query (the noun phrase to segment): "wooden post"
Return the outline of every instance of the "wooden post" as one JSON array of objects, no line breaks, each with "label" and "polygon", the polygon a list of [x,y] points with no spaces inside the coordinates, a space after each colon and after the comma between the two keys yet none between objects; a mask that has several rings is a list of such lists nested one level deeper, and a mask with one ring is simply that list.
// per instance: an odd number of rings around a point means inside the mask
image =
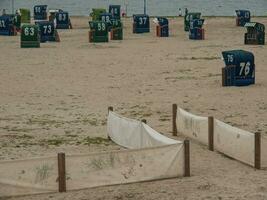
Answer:
[{"label": "wooden post", "polygon": [[[111,111],[113,111],[113,107],[111,106],[108,107],[108,112]],[[108,136],[108,140],[111,140],[110,136]]]},{"label": "wooden post", "polygon": [[176,123],[177,113],[177,104],[173,104],[172,107],[172,125],[173,129],[172,127],[173,136],[177,136],[177,127]]},{"label": "wooden post", "polygon": [[214,119],[211,115],[209,118],[208,116],[208,147],[210,151],[214,151]]},{"label": "wooden post", "polygon": [[257,169],[261,169],[261,134],[260,132],[256,132],[255,135],[255,160],[254,167]]},{"label": "wooden post", "polygon": [[188,140],[184,140],[184,160],[185,166],[184,177],[190,177],[190,141]]},{"label": "wooden post", "polygon": [[222,68],[222,85],[223,87],[226,86],[226,79],[225,68]]},{"label": "wooden post", "polygon": [[111,106],[109,106],[108,109],[108,111],[113,111],[113,107]]},{"label": "wooden post", "polygon": [[58,188],[59,192],[66,192],[66,176],[65,159],[65,153],[58,153],[58,182],[59,186]]},{"label": "wooden post", "polygon": [[142,122],[146,124],[147,124],[147,120],[146,119],[142,119],[141,122]]}]

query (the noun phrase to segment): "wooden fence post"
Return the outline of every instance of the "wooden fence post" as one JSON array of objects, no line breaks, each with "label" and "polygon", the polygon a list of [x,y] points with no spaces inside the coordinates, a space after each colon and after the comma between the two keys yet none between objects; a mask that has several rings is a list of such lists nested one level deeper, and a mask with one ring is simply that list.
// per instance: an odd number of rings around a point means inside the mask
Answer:
[{"label": "wooden fence post", "polygon": [[[113,107],[111,106],[108,107],[108,112],[111,111],[113,112]],[[108,136],[108,140],[111,140],[110,136]]]},{"label": "wooden fence post", "polygon": [[214,117],[210,116],[209,118],[208,116],[208,147],[210,151],[214,151]]},{"label": "wooden fence post", "polygon": [[113,107],[111,106],[108,107],[108,112],[111,111],[113,111]]},{"label": "wooden fence post", "polygon": [[146,124],[147,124],[147,120],[146,119],[142,119],[141,122],[142,122]]},{"label": "wooden fence post", "polygon": [[58,186],[59,186],[58,188],[59,192],[66,192],[66,176],[65,159],[65,153],[58,153]]},{"label": "wooden fence post", "polygon": [[188,140],[184,140],[184,156],[185,160],[184,158],[185,166],[184,177],[190,177],[190,141]]},{"label": "wooden fence post", "polygon": [[255,160],[254,167],[257,169],[261,169],[261,134],[260,132],[256,132],[255,135]]},{"label": "wooden fence post", "polygon": [[177,104],[173,104],[172,107],[172,128],[173,136],[177,136],[177,127],[176,123],[177,113]]}]

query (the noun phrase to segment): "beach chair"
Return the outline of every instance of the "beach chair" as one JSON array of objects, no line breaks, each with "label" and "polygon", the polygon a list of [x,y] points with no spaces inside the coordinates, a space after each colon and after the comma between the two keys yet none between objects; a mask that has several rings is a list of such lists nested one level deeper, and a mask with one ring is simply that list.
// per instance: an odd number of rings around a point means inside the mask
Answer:
[{"label": "beach chair", "polygon": [[133,15],[133,33],[146,33],[150,32],[150,25],[149,16],[144,14],[135,14],[137,15]]},{"label": "beach chair", "polygon": [[113,19],[112,22],[112,28],[110,32],[110,39],[113,40],[123,40],[123,25],[121,21],[116,19]]},{"label": "beach chair", "polygon": [[21,30],[21,48],[38,48],[40,47],[40,43],[39,28],[37,25],[29,24],[23,24]]},{"label": "beach chair", "polygon": [[244,39],[244,43],[246,44],[263,45],[265,44],[265,26],[263,24],[255,22],[249,22],[244,25],[247,29],[247,33],[245,33]]},{"label": "beach chair", "polygon": [[108,33],[107,24],[105,22],[99,21],[90,21],[89,24],[90,29],[89,34],[89,42],[91,43],[95,43],[108,42]]},{"label": "beach chair", "polygon": [[17,35],[16,27],[14,23],[14,17],[16,16],[12,15],[3,15],[1,16],[0,17],[0,35],[8,36],[12,36]]},{"label": "beach chair", "polygon": [[196,40],[204,40],[205,38],[205,33],[203,28],[202,27],[204,23],[204,19],[194,19],[190,21],[189,38],[189,39]]},{"label": "beach chair", "polygon": [[169,22],[167,18],[159,17],[156,18],[158,23],[157,22],[156,31],[156,36],[159,37],[169,37]]},{"label": "beach chair", "polygon": [[72,25],[70,20],[68,12],[62,11],[58,12],[55,13],[56,29],[72,29]]},{"label": "beach chair", "polygon": [[201,15],[202,14],[198,12],[194,13],[193,12],[191,13],[187,13],[184,17],[184,31],[189,31],[190,27],[190,21],[191,21],[195,19],[200,19]]},{"label": "beach chair", "polygon": [[53,22],[47,21],[39,21],[35,24],[39,26],[40,42],[43,43],[48,41],[51,42],[60,42],[60,39],[56,29],[55,30],[54,24]]},{"label": "beach chair", "polygon": [[35,6],[34,7],[34,20],[47,20],[47,5],[37,5]]},{"label": "beach chair", "polygon": [[222,86],[246,86],[251,84],[255,84],[255,70],[254,55],[250,52],[242,50],[234,50],[230,51],[226,51],[222,52],[223,58],[225,63],[225,67],[223,68],[222,69]]},{"label": "beach chair", "polygon": [[251,18],[250,11],[248,10],[237,10],[235,11],[236,13],[236,26],[244,26],[248,21],[249,23]]},{"label": "beach chair", "polygon": [[31,23],[31,19],[30,10],[29,9],[21,8],[18,10],[20,11],[21,19],[21,23]]},{"label": "beach chair", "polygon": [[112,18],[115,19],[120,20],[121,16],[121,6],[119,5],[109,5],[109,13],[113,14],[112,15]]}]

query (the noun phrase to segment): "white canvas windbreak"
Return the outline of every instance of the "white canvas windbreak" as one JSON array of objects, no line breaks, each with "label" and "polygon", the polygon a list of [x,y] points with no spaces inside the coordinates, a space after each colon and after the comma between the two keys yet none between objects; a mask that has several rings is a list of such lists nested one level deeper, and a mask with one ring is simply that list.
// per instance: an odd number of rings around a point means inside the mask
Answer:
[{"label": "white canvas windbreak", "polygon": [[208,145],[208,117],[203,117],[194,115],[180,108],[178,108],[177,111],[177,121],[176,119],[177,125],[177,131],[188,137],[196,140],[202,143],[203,144]]},{"label": "white canvas windbreak", "polygon": [[179,143],[182,144],[182,142],[165,137],[167,136],[162,135],[145,124],[139,121],[134,120],[123,117],[113,112],[109,112],[108,119],[108,123],[107,125],[108,129],[107,131],[110,138],[116,143],[124,147],[131,149],[136,149],[152,147],[160,146],[164,145],[175,144]]},{"label": "white canvas windbreak", "polygon": [[74,189],[88,188],[98,186],[111,185],[153,180],[183,176],[184,172],[184,152],[183,145],[176,144],[152,148],[133,150],[129,150],[95,154],[82,156],[66,156],[67,176],[67,189],[71,190]]},{"label": "white canvas windbreak", "polygon": [[[255,134],[232,126],[218,120],[214,118],[214,149],[235,159],[250,165],[254,167],[255,161]],[[204,144],[208,145],[208,118],[194,115],[178,107],[177,112],[177,120],[176,118],[177,126],[177,130],[181,133],[186,136],[194,139]],[[267,136],[261,135],[261,166],[266,169],[267,166]]]},{"label": "white canvas windbreak", "polygon": [[248,164],[254,166],[255,156],[255,134],[253,134],[247,131],[237,128],[215,119],[214,122],[214,145],[215,149],[231,157]]},{"label": "white canvas windbreak", "polygon": [[[83,155],[66,155],[66,184],[67,190],[80,189],[101,186],[153,180],[183,176],[185,172],[184,163],[185,158],[184,151],[184,145],[182,142],[167,138],[154,130],[144,123],[122,117],[110,111],[108,118],[108,133],[113,141],[122,146],[129,148],[131,150],[116,151],[99,153],[95,153]],[[12,161],[0,161],[0,196],[8,196],[52,192],[58,191],[58,169],[57,156],[53,157],[47,157],[24,160]]]},{"label": "white canvas windbreak", "polygon": [[4,187],[0,187],[0,196],[18,195],[25,194],[31,194],[49,192],[57,191],[58,184],[57,181],[58,174],[57,161],[57,156],[53,157],[49,157],[29,159],[25,160],[5,161],[0,161],[0,184],[8,186]]},{"label": "white canvas windbreak", "polygon": [[261,139],[261,163],[262,167],[267,168],[267,136],[262,136]]}]

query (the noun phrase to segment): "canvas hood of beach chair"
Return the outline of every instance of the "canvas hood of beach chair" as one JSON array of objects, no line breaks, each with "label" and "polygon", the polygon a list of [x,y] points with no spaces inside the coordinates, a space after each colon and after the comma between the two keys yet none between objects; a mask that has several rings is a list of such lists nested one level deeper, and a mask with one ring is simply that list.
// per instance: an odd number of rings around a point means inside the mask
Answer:
[{"label": "canvas hood of beach chair", "polygon": [[38,25],[28,24],[23,24],[21,30],[21,48],[39,48],[40,46],[40,40],[39,29]]},{"label": "canvas hood of beach chair", "polygon": [[16,27],[14,23],[15,17],[15,15],[6,15],[8,14],[0,16],[0,35],[11,36],[17,35]]},{"label": "canvas hood of beach chair", "polygon": [[121,16],[121,6],[119,5],[109,5],[109,14],[110,12],[114,20],[115,19],[120,20]]},{"label": "canvas hood of beach chair", "polygon": [[92,21],[96,21],[101,20],[100,17],[101,14],[103,13],[107,13],[106,9],[102,8],[93,8],[91,13],[90,14],[91,18],[92,16]]},{"label": "canvas hood of beach chair", "polygon": [[21,23],[31,23],[31,14],[29,13],[31,13],[29,9],[21,8],[20,7],[19,11],[21,15]]},{"label": "canvas hood of beach chair", "polygon": [[146,33],[150,32],[150,25],[149,16],[145,14],[137,14],[133,15],[133,33]]},{"label": "canvas hood of beach chair", "polygon": [[236,13],[236,26],[243,26],[248,22],[250,22],[251,16],[250,11],[248,10],[237,10],[235,11]]},{"label": "canvas hood of beach chair", "polygon": [[97,43],[108,42],[108,30],[107,23],[106,23],[102,21],[90,21],[89,24],[90,29],[89,34],[89,42],[92,43]]},{"label": "canvas hood of beach chair", "polygon": [[244,27],[248,28],[247,29],[247,33],[245,33],[244,43],[246,44],[263,45],[265,44],[265,28],[264,24],[263,24],[256,22],[247,22]]},{"label": "canvas hood of beach chair", "polygon": [[39,26],[40,41],[41,43],[48,42],[59,42],[60,40],[59,36],[56,29],[55,28],[54,23],[49,21],[39,21],[35,23],[35,24]]},{"label": "canvas hood of beach chair", "polygon": [[167,18],[162,17],[158,17],[153,20],[157,25],[156,28],[156,36],[159,37],[169,37],[169,22]]},{"label": "canvas hood of beach chair", "polygon": [[205,36],[205,33],[203,28],[202,28],[204,24],[205,19],[192,19],[194,20],[190,20],[189,38],[189,39],[198,40],[204,40]]},{"label": "canvas hood of beach chair", "polygon": [[225,61],[225,66],[222,70],[222,86],[247,86],[251,84],[255,84],[255,70],[254,55],[250,52],[242,50],[232,50],[230,51],[226,51],[222,52],[224,63]]},{"label": "canvas hood of beach chair", "polygon": [[110,33],[110,39],[113,40],[123,40],[123,25],[121,21],[122,20],[112,19],[111,22],[112,23],[112,27]]},{"label": "canvas hood of beach chair", "polygon": [[34,20],[47,20],[47,13],[48,15],[47,10],[47,5],[35,5],[33,9],[34,9]]},{"label": "canvas hood of beach chair", "polygon": [[184,31],[189,31],[190,27],[190,21],[194,20],[195,19],[200,19],[201,15],[201,13],[199,12],[189,12],[191,13],[187,13],[184,17]]}]

